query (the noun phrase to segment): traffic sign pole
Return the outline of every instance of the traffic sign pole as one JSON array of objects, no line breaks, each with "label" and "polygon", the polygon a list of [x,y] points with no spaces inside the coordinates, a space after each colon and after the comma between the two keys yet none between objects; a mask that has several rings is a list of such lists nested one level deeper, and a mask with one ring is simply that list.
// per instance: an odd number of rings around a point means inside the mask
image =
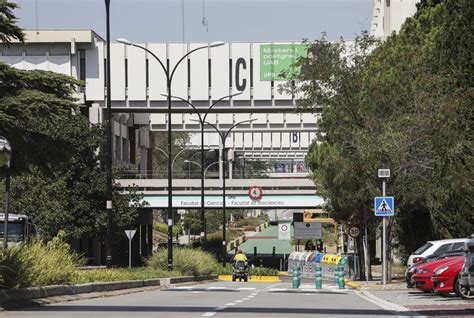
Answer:
[{"label": "traffic sign pole", "polygon": [[[383,272],[383,277],[382,277],[384,289],[386,287],[387,277],[387,262],[386,239],[386,216],[383,216],[383,239],[382,243],[383,247],[382,246],[383,254],[382,262]],[[385,197],[386,195],[386,184],[385,179],[383,179],[382,184],[382,196]]]}]

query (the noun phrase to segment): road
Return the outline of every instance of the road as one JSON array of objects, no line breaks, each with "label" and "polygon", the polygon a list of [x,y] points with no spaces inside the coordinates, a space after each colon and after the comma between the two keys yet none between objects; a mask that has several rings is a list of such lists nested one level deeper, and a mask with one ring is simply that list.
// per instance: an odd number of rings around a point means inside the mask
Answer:
[{"label": "road", "polygon": [[[0,317],[19,317],[23,318],[38,317],[109,317],[113,318],[128,317],[214,317],[218,318],[235,317],[249,318],[262,317],[353,317],[384,317],[396,315],[359,296],[356,292],[349,290],[340,291],[334,286],[325,285],[324,290],[304,289],[297,293],[292,292],[290,282],[274,283],[252,283],[212,282],[210,283],[175,287],[159,290],[154,290],[105,298],[100,298],[53,304],[42,307],[28,308],[22,310],[0,312]],[[313,288],[312,284],[304,287]]]}]

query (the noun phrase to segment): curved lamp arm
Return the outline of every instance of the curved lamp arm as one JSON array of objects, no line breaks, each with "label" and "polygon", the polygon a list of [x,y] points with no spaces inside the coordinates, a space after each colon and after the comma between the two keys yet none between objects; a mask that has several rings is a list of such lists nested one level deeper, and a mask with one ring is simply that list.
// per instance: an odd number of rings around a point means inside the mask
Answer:
[{"label": "curved lamp arm", "polygon": [[160,150],[158,151],[162,152],[167,158],[169,158],[168,154],[162,149],[156,146],[152,149]]},{"label": "curved lamp arm", "polygon": [[254,121],[258,119],[255,118],[253,119],[245,120],[237,123],[230,127],[228,131],[226,132],[224,140],[225,140],[232,130],[239,125],[244,124],[242,123],[247,123],[247,122],[249,123]]},{"label": "curved lamp arm", "polygon": [[204,178],[205,176],[205,175],[208,169],[212,166],[219,163],[219,161],[216,161],[208,165],[204,171]]},{"label": "curved lamp arm", "polygon": [[168,82],[169,81],[171,77],[170,77],[167,69],[161,60],[150,50],[145,47],[138,45],[129,41],[129,40],[121,38],[118,38],[116,41],[125,45],[132,46],[139,48],[147,52],[151,55],[158,61],[165,73],[167,77]]},{"label": "curved lamp arm", "polygon": [[170,81],[171,81],[177,68],[182,61],[188,56],[194,52],[205,48],[209,48],[216,47],[224,45],[224,42],[214,42],[208,45],[196,48],[190,51],[183,56],[175,65],[171,73],[170,77]]},{"label": "curved lamp arm", "polygon": [[197,162],[190,160],[185,160],[182,162],[187,163],[191,163],[197,165],[201,168],[202,166]]},{"label": "curved lamp arm", "polygon": [[173,167],[176,160],[179,155],[180,154],[186,150],[188,150],[188,148],[184,148],[180,150],[174,157],[172,161],[172,165],[171,163],[172,167]]}]

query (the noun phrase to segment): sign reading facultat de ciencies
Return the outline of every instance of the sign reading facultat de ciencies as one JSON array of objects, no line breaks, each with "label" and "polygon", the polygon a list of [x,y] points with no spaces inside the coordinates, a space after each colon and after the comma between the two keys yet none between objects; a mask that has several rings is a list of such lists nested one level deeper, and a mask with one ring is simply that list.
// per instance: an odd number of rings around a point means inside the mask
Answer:
[{"label": "sign reading facultat de ciencies", "polygon": [[300,44],[260,44],[260,81],[285,80],[291,79],[283,77],[282,73],[285,72],[295,73],[295,69],[292,65],[296,63],[300,57],[306,57],[307,53],[308,45]]}]

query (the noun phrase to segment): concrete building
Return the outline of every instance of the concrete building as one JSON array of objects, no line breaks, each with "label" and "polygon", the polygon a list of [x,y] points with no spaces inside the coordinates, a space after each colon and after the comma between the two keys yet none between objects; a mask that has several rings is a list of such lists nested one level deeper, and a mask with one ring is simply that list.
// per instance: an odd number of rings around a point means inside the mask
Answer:
[{"label": "concrete building", "polygon": [[416,11],[416,4],[420,2],[420,0],[373,0],[374,2],[372,19],[370,31],[370,34],[376,37],[384,39],[385,38],[394,32],[398,32],[406,18],[414,15]]},{"label": "concrete building", "polygon": [[[227,178],[249,178],[238,172],[248,162],[257,160],[266,163],[265,178],[273,178],[274,182],[268,182],[268,190],[293,194],[288,187],[296,194],[314,196],[315,191],[304,164],[304,157],[315,135],[318,109],[294,112],[300,95],[280,89],[287,82],[281,75],[281,71],[289,68],[301,56],[307,56],[306,47],[296,43],[229,43],[213,48],[207,47],[193,53],[178,66],[172,82],[172,94],[192,103],[199,109],[205,109],[224,96],[241,93],[231,98],[225,98],[216,105],[206,120],[224,131],[242,120],[255,119],[252,123],[239,126],[233,130],[225,145],[221,145],[217,133],[208,126],[205,132],[205,146],[220,152],[224,151],[229,157]],[[126,165],[131,172],[146,178],[165,179],[167,175],[161,176],[149,175],[161,168],[151,166],[154,145],[150,138],[152,132],[165,133],[170,122],[173,130],[189,133],[191,138],[188,147],[198,149],[200,145],[200,125],[193,121],[197,116],[185,102],[174,100],[172,118],[167,118],[166,86],[165,75],[158,62],[149,54],[138,48],[118,43],[111,43],[111,101],[114,114],[113,133],[114,150],[113,155],[115,164]],[[105,40],[91,30],[27,30],[25,44],[13,43],[9,47],[0,45],[0,61],[23,70],[37,69],[62,73],[84,81],[85,85],[77,90],[80,105],[92,123],[103,123],[106,95],[105,66]],[[209,45],[205,43],[138,43],[154,53],[166,64],[172,68],[182,56],[195,48]],[[144,220],[143,229],[140,224],[140,252],[151,240],[148,236],[151,231],[151,224]],[[223,179],[223,162],[213,166],[216,178]],[[190,190],[189,182],[175,182],[176,191]],[[162,193],[167,185],[158,180],[151,186]],[[145,212],[140,219],[151,220]],[[210,185],[217,192],[216,182]],[[283,182],[284,178],[291,178],[290,182]],[[238,188],[244,191],[245,185]]]}]

